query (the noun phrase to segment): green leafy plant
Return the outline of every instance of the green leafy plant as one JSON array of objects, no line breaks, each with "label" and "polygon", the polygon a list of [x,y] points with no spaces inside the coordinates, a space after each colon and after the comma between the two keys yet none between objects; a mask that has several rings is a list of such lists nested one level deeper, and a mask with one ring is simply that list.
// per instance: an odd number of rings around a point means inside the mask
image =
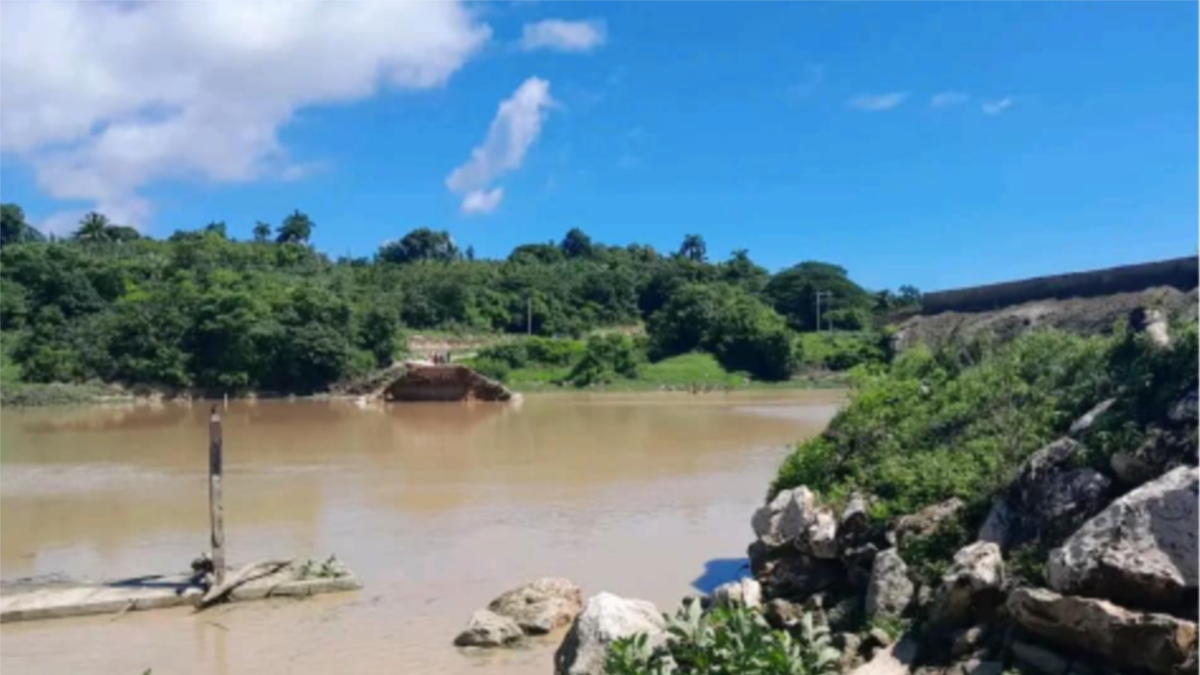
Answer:
[{"label": "green leafy plant", "polygon": [[742,607],[718,607],[704,613],[697,601],[685,604],[667,623],[667,639],[662,646],[651,648],[645,633],[618,640],[611,646],[605,670],[610,675],[658,675],[665,673],[708,675],[822,675],[836,671],[840,653],[832,647],[828,628],[815,622],[811,614],[806,614],[795,629],[795,634],[771,629],[759,611]]},{"label": "green leafy plant", "polygon": [[307,560],[300,566],[299,573],[299,578],[316,579],[326,579],[339,578],[347,575],[348,571],[344,564],[335,555],[331,555],[329,558],[323,561]]}]

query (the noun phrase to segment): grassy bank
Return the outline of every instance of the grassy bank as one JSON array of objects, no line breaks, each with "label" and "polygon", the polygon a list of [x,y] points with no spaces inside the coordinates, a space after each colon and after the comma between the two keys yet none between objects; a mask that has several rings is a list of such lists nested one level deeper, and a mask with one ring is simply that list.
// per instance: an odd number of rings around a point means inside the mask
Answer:
[{"label": "grassy bank", "polygon": [[1174,325],[1171,348],[1160,347],[1145,335],[1121,330],[1112,336],[1081,336],[1047,330],[1024,335],[1008,343],[973,342],[934,352],[922,347],[904,352],[888,367],[856,371],[850,401],[821,436],[801,443],[781,466],[770,493],[805,485],[836,506],[856,492],[869,496],[873,517],[881,524],[955,497],[967,503],[957,527],[928,550],[913,552],[907,562],[936,571],[977,530],[995,495],[1009,484],[1022,462],[1038,449],[1065,434],[1074,420],[1103,400],[1114,398],[1116,402],[1091,433],[1083,461],[1104,472],[1114,452],[1139,447],[1153,427],[1163,424],[1170,405],[1196,386],[1197,325],[1191,322]]},{"label": "grassy bank", "polygon": [[133,400],[132,396],[120,395],[107,386],[98,384],[38,383],[7,382],[0,385],[0,405],[15,407],[59,406],[64,405],[81,405],[110,402],[117,400]]},{"label": "grassy bank", "polygon": [[727,371],[712,354],[695,352],[667,358],[660,361],[638,363],[631,376],[617,374],[582,385],[572,383],[571,378],[582,358],[583,346],[579,343],[563,347],[569,355],[553,363],[523,361],[521,367],[507,368],[496,362],[494,353],[463,361],[467,365],[479,368],[485,375],[497,378],[516,391],[527,393],[582,390],[612,392],[717,390],[835,388],[847,386],[848,379],[844,374],[812,369],[783,381],[763,381],[750,378],[747,374]]}]

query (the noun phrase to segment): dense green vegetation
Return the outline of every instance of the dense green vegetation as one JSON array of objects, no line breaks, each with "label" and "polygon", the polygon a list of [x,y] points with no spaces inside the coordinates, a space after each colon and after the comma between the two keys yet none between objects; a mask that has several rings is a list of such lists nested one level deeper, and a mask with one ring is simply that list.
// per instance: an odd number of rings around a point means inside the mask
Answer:
[{"label": "dense green vegetation", "polygon": [[882,521],[956,496],[967,502],[966,519],[980,516],[998,489],[1008,484],[1020,463],[1034,451],[1063,434],[1074,420],[1100,401],[1114,396],[1117,402],[1089,441],[1096,467],[1104,467],[1115,450],[1135,447],[1149,426],[1164,415],[1169,403],[1196,386],[1197,327],[1194,321],[1176,326],[1173,348],[1160,348],[1145,336],[1121,328],[1112,336],[1080,336],[1051,331],[1032,332],[1003,345],[982,341],[936,353],[920,347],[903,353],[888,367],[864,367],[854,371],[852,401],[821,436],[801,444],[784,463],[772,487],[773,492],[805,484],[836,503],[857,489],[874,497],[874,515]]},{"label": "dense green vegetation", "polygon": [[667,640],[661,647],[651,647],[645,633],[614,640],[605,665],[607,675],[665,675],[672,672],[681,675],[821,675],[837,672],[840,652],[833,648],[829,628],[816,622],[811,614],[805,614],[794,634],[786,631],[771,629],[759,611],[739,606],[720,606],[702,613],[699,602],[688,602],[667,623]]},{"label": "dense green vegetation", "polygon": [[[558,383],[585,386],[640,379],[659,364],[700,351],[716,358],[726,379],[739,372],[760,380],[786,381],[803,364],[840,368],[885,356],[862,345],[878,343],[875,316],[895,309],[899,294],[870,294],[852,282],[841,267],[807,262],[773,276],[739,250],[724,262],[710,262],[702,237],[689,234],[677,252],[662,255],[647,245],[607,246],[573,229],[558,243],[520,245],[504,260],[477,260],[470,246],[463,252],[447,233],[420,228],[380,248],[375,258],[329,259],[308,245],[317,223],[297,210],[275,225],[256,223],[251,241],[233,241],[220,220],[158,241],[89,213],[69,239],[48,240],[27,224],[19,206],[4,205],[0,270],[0,334],[6,355],[22,382],[104,383],[234,393],[249,391],[310,393],[391,362],[403,348],[406,331],[440,330],[490,334],[531,334],[560,341],[524,342],[513,350],[535,350],[522,358],[498,352],[481,355],[479,365],[488,373],[509,379],[531,369]],[[797,331],[810,329],[812,302],[803,298],[819,290],[833,292],[822,304],[822,326],[870,337],[839,339],[817,359],[804,357],[809,342],[797,342]],[[647,338],[608,337],[577,341],[604,328],[645,325]]]},{"label": "dense green vegetation", "polygon": [[1104,393],[1103,342],[1097,338],[1081,338],[1055,333],[1036,333],[997,348],[983,347],[973,355],[933,354],[923,347],[904,352],[886,372],[857,372],[852,404],[834,420],[826,434],[809,442],[788,459],[781,471],[776,488],[806,484],[838,501],[851,490],[860,489],[879,498],[877,506],[882,517],[910,512],[954,496],[970,500],[989,492],[1004,480],[1004,472],[1060,431]]},{"label": "dense green vegetation", "polygon": [[[524,338],[481,350],[477,356],[464,362],[485,375],[501,381],[519,391],[542,391],[568,387],[590,387],[613,391],[672,390],[700,391],[737,389],[747,387],[844,387],[847,381],[844,373],[817,371],[802,372],[785,381],[767,382],[753,379],[749,373],[727,370],[712,353],[696,351],[663,358],[656,361],[650,360],[648,353],[649,340],[640,336],[621,340],[609,335],[606,342],[599,340]],[[548,358],[532,346],[527,357],[521,343],[554,345],[561,354],[558,358]],[[604,357],[619,354],[621,359]]]}]

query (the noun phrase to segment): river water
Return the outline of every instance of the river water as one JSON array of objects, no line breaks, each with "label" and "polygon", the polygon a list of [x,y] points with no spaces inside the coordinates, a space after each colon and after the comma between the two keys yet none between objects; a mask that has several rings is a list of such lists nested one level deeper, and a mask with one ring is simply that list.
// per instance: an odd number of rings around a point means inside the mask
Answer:
[{"label": "river water", "polygon": [[[264,558],[338,556],[357,573],[365,589],[352,593],[221,606],[200,614],[181,609],[4,625],[0,632],[0,669],[7,675],[186,673],[511,673],[549,675],[560,634],[535,640],[520,649],[473,654],[450,645],[472,612],[509,587],[543,576],[566,576],[582,586],[586,596],[603,590],[651,600],[667,611],[684,595],[741,575],[750,519],[789,444],[821,431],[841,400],[839,392],[780,391],[698,395],[674,394],[531,396],[519,404],[420,404],[359,407],[350,403],[268,401],[231,403],[224,413],[227,550],[231,565]],[[207,546],[207,404],[0,411],[0,573],[6,579],[54,573],[105,580],[182,570]]]}]

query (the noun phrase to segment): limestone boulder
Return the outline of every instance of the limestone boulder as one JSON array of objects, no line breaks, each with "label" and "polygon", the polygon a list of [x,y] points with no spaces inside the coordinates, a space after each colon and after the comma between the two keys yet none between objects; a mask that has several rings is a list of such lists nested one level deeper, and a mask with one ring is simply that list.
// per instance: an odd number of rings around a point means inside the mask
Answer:
[{"label": "limestone boulder", "polygon": [[744,578],[738,581],[730,582],[716,587],[712,594],[713,605],[722,606],[737,606],[755,609],[761,609],[763,605],[761,584],[753,578]]},{"label": "limestone boulder", "polygon": [[1180,467],[1118,499],[1084,525],[1060,547],[1051,552],[1046,569],[1047,582],[1051,589],[1063,593],[1108,599],[1128,607],[1179,613],[1195,613],[1197,593],[1197,497],[1200,486],[1200,470],[1193,467]]},{"label": "limestone boulder", "polygon": [[654,648],[666,641],[665,620],[654,604],[644,600],[622,598],[610,593],[603,592],[588,599],[582,611],[576,618],[564,640],[556,652],[554,658],[556,675],[604,675],[604,668],[611,644],[618,639],[642,633],[648,635],[648,646]]},{"label": "limestone boulder", "polygon": [[944,626],[966,625],[986,616],[1002,600],[1005,581],[1005,567],[999,546],[990,542],[976,542],[957,552],[936,593],[932,610],[932,619],[935,625]]},{"label": "limestone boulder", "polygon": [[500,615],[488,610],[479,610],[473,614],[466,628],[454,639],[454,645],[462,647],[498,647],[511,644],[521,639],[523,635],[521,628],[515,621],[508,617]]},{"label": "limestone boulder", "polygon": [[561,578],[543,578],[507,591],[493,600],[488,607],[491,612],[511,618],[528,634],[543,634],[570,623],[582,609],[582,596],[580,588],[569,580]]},{"label": "limestone boulder", "polygon": [[821,509],[815,512],[806,529],[803,538],[797,543],[801,551],[819,559],[833,559],[838,557],[837,519],[829,510]]},{"label": "limestone boulder", "polygon": [[860,493],[855,492],[851,495],[841,513],[837,525],[838,548],[843,551],[859,547],[869,540],[871,527],[868,500]]},{"label": "limestone boulder", "polygon": [[908,575],[907,566],[895,548],[884,551],[875,556],[865,598],[865,612],[869,619],[882,615],[898,616],[904,613],[913,599],[915,588]]},{"label": "limestone boulder", "polygon": [[890,537],[895,545],[899,545],[911,537],[924,537],[935,533],[943,524],[959,515],[965,506],[965,502],[957,498],[952,498],[947,501],[931,505],[912,514],[905,515],[897,520]]},{"label": "limestone boulder", "polygon": [[1009,594],[1006,605],[1011,618],[1027,631],[1053,645],[1097,656],[1124,670],[1144,670],[1157,675],[1171,675],[1182,671],[1197,649],[1197,624],[1165,614],[1137,612],[1099,599],[1060,595],[1046,589],[1020,588]]},{"label": "limestone boulder", "polygon": [[756,511],[752,518],[752,524],[756,537],[768,547],[780,547],[794,543],[805,534],[816,513],[817,507],[817,498],[805,485],[794,489],[781,491],[774,499]]},{"label": "limestone boulder", "polygon": [[1040,449],[1023,462],[1010,486],[995,502],[979,533],[979,540],[997,543],[1003,550],[1034,542],[1050,547],[1056,546],[1109,503],[1113,493],[1112,480],[1092,468],[1079,467],[1085,447],[1070,438],[1062,438]]}]

